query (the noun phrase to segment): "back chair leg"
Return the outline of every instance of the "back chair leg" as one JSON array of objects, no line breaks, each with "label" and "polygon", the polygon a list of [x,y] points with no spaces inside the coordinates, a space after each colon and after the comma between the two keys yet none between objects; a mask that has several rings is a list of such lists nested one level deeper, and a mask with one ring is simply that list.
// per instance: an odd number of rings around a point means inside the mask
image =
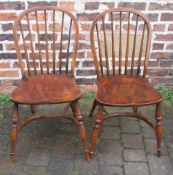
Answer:
[{"label": "back chair leg", "polygon": [[161,153],[161,144],[163,131],[162,128],[162,120],[161,107],[161,103],[157,103],[156,106],[156,112],[155,116],[156,122],[156,130],[155,128],[157,143],[157,156],[160,157]]},{"label": "back chair leg", "polygon": [[92,117],[92,115],[97,105],[97,102],[94,98],[94,100],[91,111],[90,112],[89,117]]},{"label": "back chair leg", "polygon": [[10,135],[11,141],[10,150],[11,148],[10,153],[11,159],[14,163],[15,161],[15,154],[16,144],[18,131],[17,128],[17,122],[19,117],[18,110],[18,104],[14,103],[14,106],[12,116],[12,126]]},{"label": "back chair leg", "polygon": [[31,113],[34,114],[38,111],[36,111],[36,106],[35,105],[31,105]]},{"label": "back chair leg", "polygon": [[86,129],[84,125],[83,120],[82,114],[80,109],[79,104],[78,102],[73,102],[71,105],[72,110],[74,113],[76,120],[77,118],[78,127],[81,139],[83,143],[84,149],[84,150],[86,153],[86,157],[87,161],[90,161],[89,148],[88,150],[87,142],[86,137],[87,139],[86,134]]},{"label": "back chair leg", "polygon": [[137,113],[137,107],[133,107],[133,112],[136,113]]},{"label": "back chair leg", "polygon": [[98,111],[96,115],[95,125],[94,126],[92,130],[91,137],[90,153],[91,154],[93,154],[94,148],[98,138],[100,137],[100,130],[103,119],[103,108],[100,104],[98,107]]}]

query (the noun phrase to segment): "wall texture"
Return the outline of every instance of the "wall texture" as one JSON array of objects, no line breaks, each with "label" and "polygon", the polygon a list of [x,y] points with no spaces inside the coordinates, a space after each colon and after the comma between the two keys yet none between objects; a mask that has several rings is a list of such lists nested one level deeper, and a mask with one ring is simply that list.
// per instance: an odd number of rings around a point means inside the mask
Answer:
[{"label": "wall texture", "polygon": [[116,7],[129,7],[137,9],[141,11],[147,15],[151,22],[152,27],[153,31],[152,41],[151,54],[149,65],[149,69],[148,73],[151,81],[154,85],[163,84],[169,85],[173,85],[173,0],[152,0],[133,0],[129,1],[125,0],[80,0],[38,1],[29,1],[25,0],[21,1],[0,1],[0,84],[1,90],[12,90],[21,78],[20,70],[18,68],[16,55],[13,42],[12,31],[13,21],[19,13],[25,9],[34,7],[39,6],[51,5],[55,6],[59,6],[72,11],[77,18],[80,30],[80,39],[79,44],[78,59],[79,63],[76,70],[76,78],[78,83],[92,86],[96,79],[90,46],[89,33],[91,24],[96,15],[105,10],[109,8]]}]

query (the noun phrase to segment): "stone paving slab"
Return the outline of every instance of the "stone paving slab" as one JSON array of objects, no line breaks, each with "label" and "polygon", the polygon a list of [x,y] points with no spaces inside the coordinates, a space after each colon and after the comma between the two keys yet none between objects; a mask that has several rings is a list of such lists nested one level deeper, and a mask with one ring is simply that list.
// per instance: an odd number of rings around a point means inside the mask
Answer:
[{"label": "stone paving slab", "polygon": [[53,175],[51,174],[56,174],[58,172],[60,174],[64,175],[68,174],[70,175],[73,171],[73,165],[74,160],[70,158],[65,158],[61,156],[59,156],[51,158],[50,162],[49,163],[48,170],[48,174]]},{"label": "stone paving slab", "polygon": [[26,164],[26,165],[33,166],[48,166],[51,155],[51,151],[47,150],[48,149],[44,149],[38,148],[40,149],[31,149],[30,152],[27,157]]},{"label": "stone paving slab", "polygon": [[99,173],[97,174],[102,175],[123,175],[123,168],[118,166],[100,166]]},{"label": "stone paving slab", "polygon": [[149,171],[147,163],[140,163],[128,162],[124,164],[125,170],[125,174],[128,175],[149,175]]},{"label": "stone paving slab", "polygon": [[146,152],[144,150],[130,149],[124,149],[123,152],[124,161],[128,161],[141,162],[146,162],[147,160],[146,156]]},{"label": "stone paving slab", "polygon": [[139,134],[122,134],[122,136],[123,146],[126,148],[143,149],[144,149],[144,146],[142,136]]},{"label": "stone paving slab", "polygon": [[101,129],[101,133],[100,138],[103,139],[112,139],[119,140],[120,138],[120,129],[121,128],[117,127],[103,126]]},{"label": "stone paving slab", "polygon": [[138,120],[130,119],[123,118],[122,120],[121,118],[121,129],[123,133],[140,133],[140,128]]},{"label": "stone paving slab", "polygon": [[47,175],[48,174],[47,171],[47,167],[41,167],[37,166],[39,167],[35,166],[29,166],[25,165],[23,168],[22,173],[21,171],[20,175]]},{"label": "stone paving slab", "polygon": [[99,142],[100,146],[100,147],[97,152],[98,156],[99,164],[104,165],[115,165],[122,166],[123,161],[122,158],[122,147],[120,141],[108,140],[103,140]]},{"label": "stone paving slab", "polygon": [[154,130],[152,128],[148,128],[144,127],[143,126],[142,131],[144,138],[150,138],[155,139],[156,138]]},{"label": "stone paving slab", "polygon": [[[0,121],[0,175],[141,175],[172,175],[173,169],[173,107],[167,104],[163,104],[163,114],[164,134],[162,146],[162,155],[159,159],[156,155],[156,144],[154,131],[143,122],[136,119],[118,118],[113,118],[103,123],[101,136],[96,145],[92,160],[89,164],[85,159],[85,155],[83,151],[83,147],[77,129],[71,122],[63,120],[47,120],[35,121],[22,129],[18,138],[16,163],[11,162],[8,154],[9,152],[9,133],[11,125],[11,120],[12,104],[10,104],[5,111],[3,120]],[[84,121],[87,126],[87,138],[89,143],[91,130],[94,123],[94,117],[90,119],[88,117],[89,111],[91,108],[91,103],[83,98],[80,102],[83,114],[84,114]],[[37,108],[44,113],[49,113],[53,114],[62,111],[62,106],[53,105],[51,106],[44,105]],[[154,121],[154,106],[149,107],[143,107],[139,109],[140,112],[146,115]],[[21,119],[30,113],[30,107],[24,105],[20,107]],[[108,110],[112,112],[117,111],[132,111],[132,108],[123,108],[112,109],[108,108]]]},{"label": "stone paving slab", "polygon": [[173,166],[168,156],[161,156],[160,158],[156,157],[158,156],[152,155],[149,154],[148,156],[148,160],[151,173],[151,175],[172,175],[173,173]]}]

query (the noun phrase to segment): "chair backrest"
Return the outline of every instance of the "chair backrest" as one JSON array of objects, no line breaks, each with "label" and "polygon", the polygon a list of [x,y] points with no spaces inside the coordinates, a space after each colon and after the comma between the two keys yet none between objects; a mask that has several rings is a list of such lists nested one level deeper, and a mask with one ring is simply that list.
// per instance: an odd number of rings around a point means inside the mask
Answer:
[{"label": "chair backrest", "polygon": [[14,40],[17,53],[18,60],[21,70],[23,78],[33,75],[46,73],[48,74],[52,73],[53,74],[65,74],[69,76],[73,77],[75,68],[77,53],[79,32],[78,25],[75,18],[71,13],[66,10],[62,9],[58,7],[37,7],[22,12],[15,21],[13,29]]},{"label": "chair backrest", "polygon": [[141,76],[145,77],[147,72],[147,66],[149,58],[150,49],[151,41],[151,29],[149,21],[147,17],[138,11],[134,9],[124,8],[114,8],[105,11],[97,16],[93,22],[90,34],[91,46],[94,59],[97,76],[97,78],[106,75],[106,76],[118,74],[119,75],[128,75]]}]

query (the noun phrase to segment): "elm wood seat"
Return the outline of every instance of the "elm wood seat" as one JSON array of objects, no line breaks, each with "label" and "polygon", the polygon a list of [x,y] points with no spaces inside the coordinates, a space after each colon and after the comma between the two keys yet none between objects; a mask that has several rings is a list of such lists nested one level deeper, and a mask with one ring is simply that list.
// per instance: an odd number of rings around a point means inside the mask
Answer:
[{"label": "elm wood seat", "polygon": [[[52,118],[62,118],[70,120],[75,124],[78,129],[85,153],[88,161],[90,160],[89,151],[86,139],[86,130],[83,121],[83,119],[78,100],[79,100],[81,94],[80,90],[76,84],[74,75],[76,62],[79,35],[79,31],[77,21],[71,13],[58,7],[50,7],[38,7],[23,11],[14,22],[13,33],[18,61],[22,76],[22,79],[18,86],[11,95],[11,99],[14,103],[14,106],[12,116],[11,143],[11,149],[10,154],[12,161],[15,161],[15,152],[18,133],[24,126],[35,120]],[[62,114],[48,115],[43,114],[36,109],[36,105],[47,104],[61,104],[66,102],[66,105]],[[19,122],[19,115],[18,106],[24,104],[31,105],[31,115],[26,117],[23,121]],[[72,115],[66,113],[70,108],[72,111]]]},{"label": "elm wood seat", "polygon": [[147,80],[142,78],[143,77],[136,77],[128,75],[123,75],[119,76],[115,75],[116,76],[105,76],[100,78],[97,82],[97,87],[96,96],[95,98],[100,104],[116,106],[126,106],[130,107],[137,106],[143,106],[145,105],[158,103],[162,101],[163,99],[159,92],[156,91]]},{"label": "elm wood seat", "polygon": [[[97,77],[97,89],[96,94],[91,111],[89,116],[91,117],[96,107],[99,106],[96,114],[95,123],[91,133],[90,156],[94,151],[95,146],[100,134],[100,129],[104,120],[114,117],[126,117],[137,118],[145,122],[155,130],[157,143],[157,155],[160,156],[161,154],[162,124],[161,103],[163,99],[160,93],[156,91],[148,81],[146,77],[150,51],[151,39],[151,32],[152,32],[149,20],[145,15],[134,9],[126,8],[113,8],[103,12],[96,17],[92,24],[90,33],[91,47],[96,71]],[[152,105],[156,105],[156,109],[155,118],[156,122],[154,125],[149,118],[138,112],[137,107],[142,106]],[[116,107],[133,107],[133,112],[121,112],[109,113],[105,108],[105,106]]]},{"label": "elm wood seat", "polygon": [[34,75],[25,79],[20,82],[18,86],[15,90],[11,95],[11,100],[22,104],[50,104],[54,104],[70,102],[77,100],[80,98],[81,94],[79,87],[76,85],[75,80],[68,77],[67,76],[59,75],[44,74],[42,75]]}]

